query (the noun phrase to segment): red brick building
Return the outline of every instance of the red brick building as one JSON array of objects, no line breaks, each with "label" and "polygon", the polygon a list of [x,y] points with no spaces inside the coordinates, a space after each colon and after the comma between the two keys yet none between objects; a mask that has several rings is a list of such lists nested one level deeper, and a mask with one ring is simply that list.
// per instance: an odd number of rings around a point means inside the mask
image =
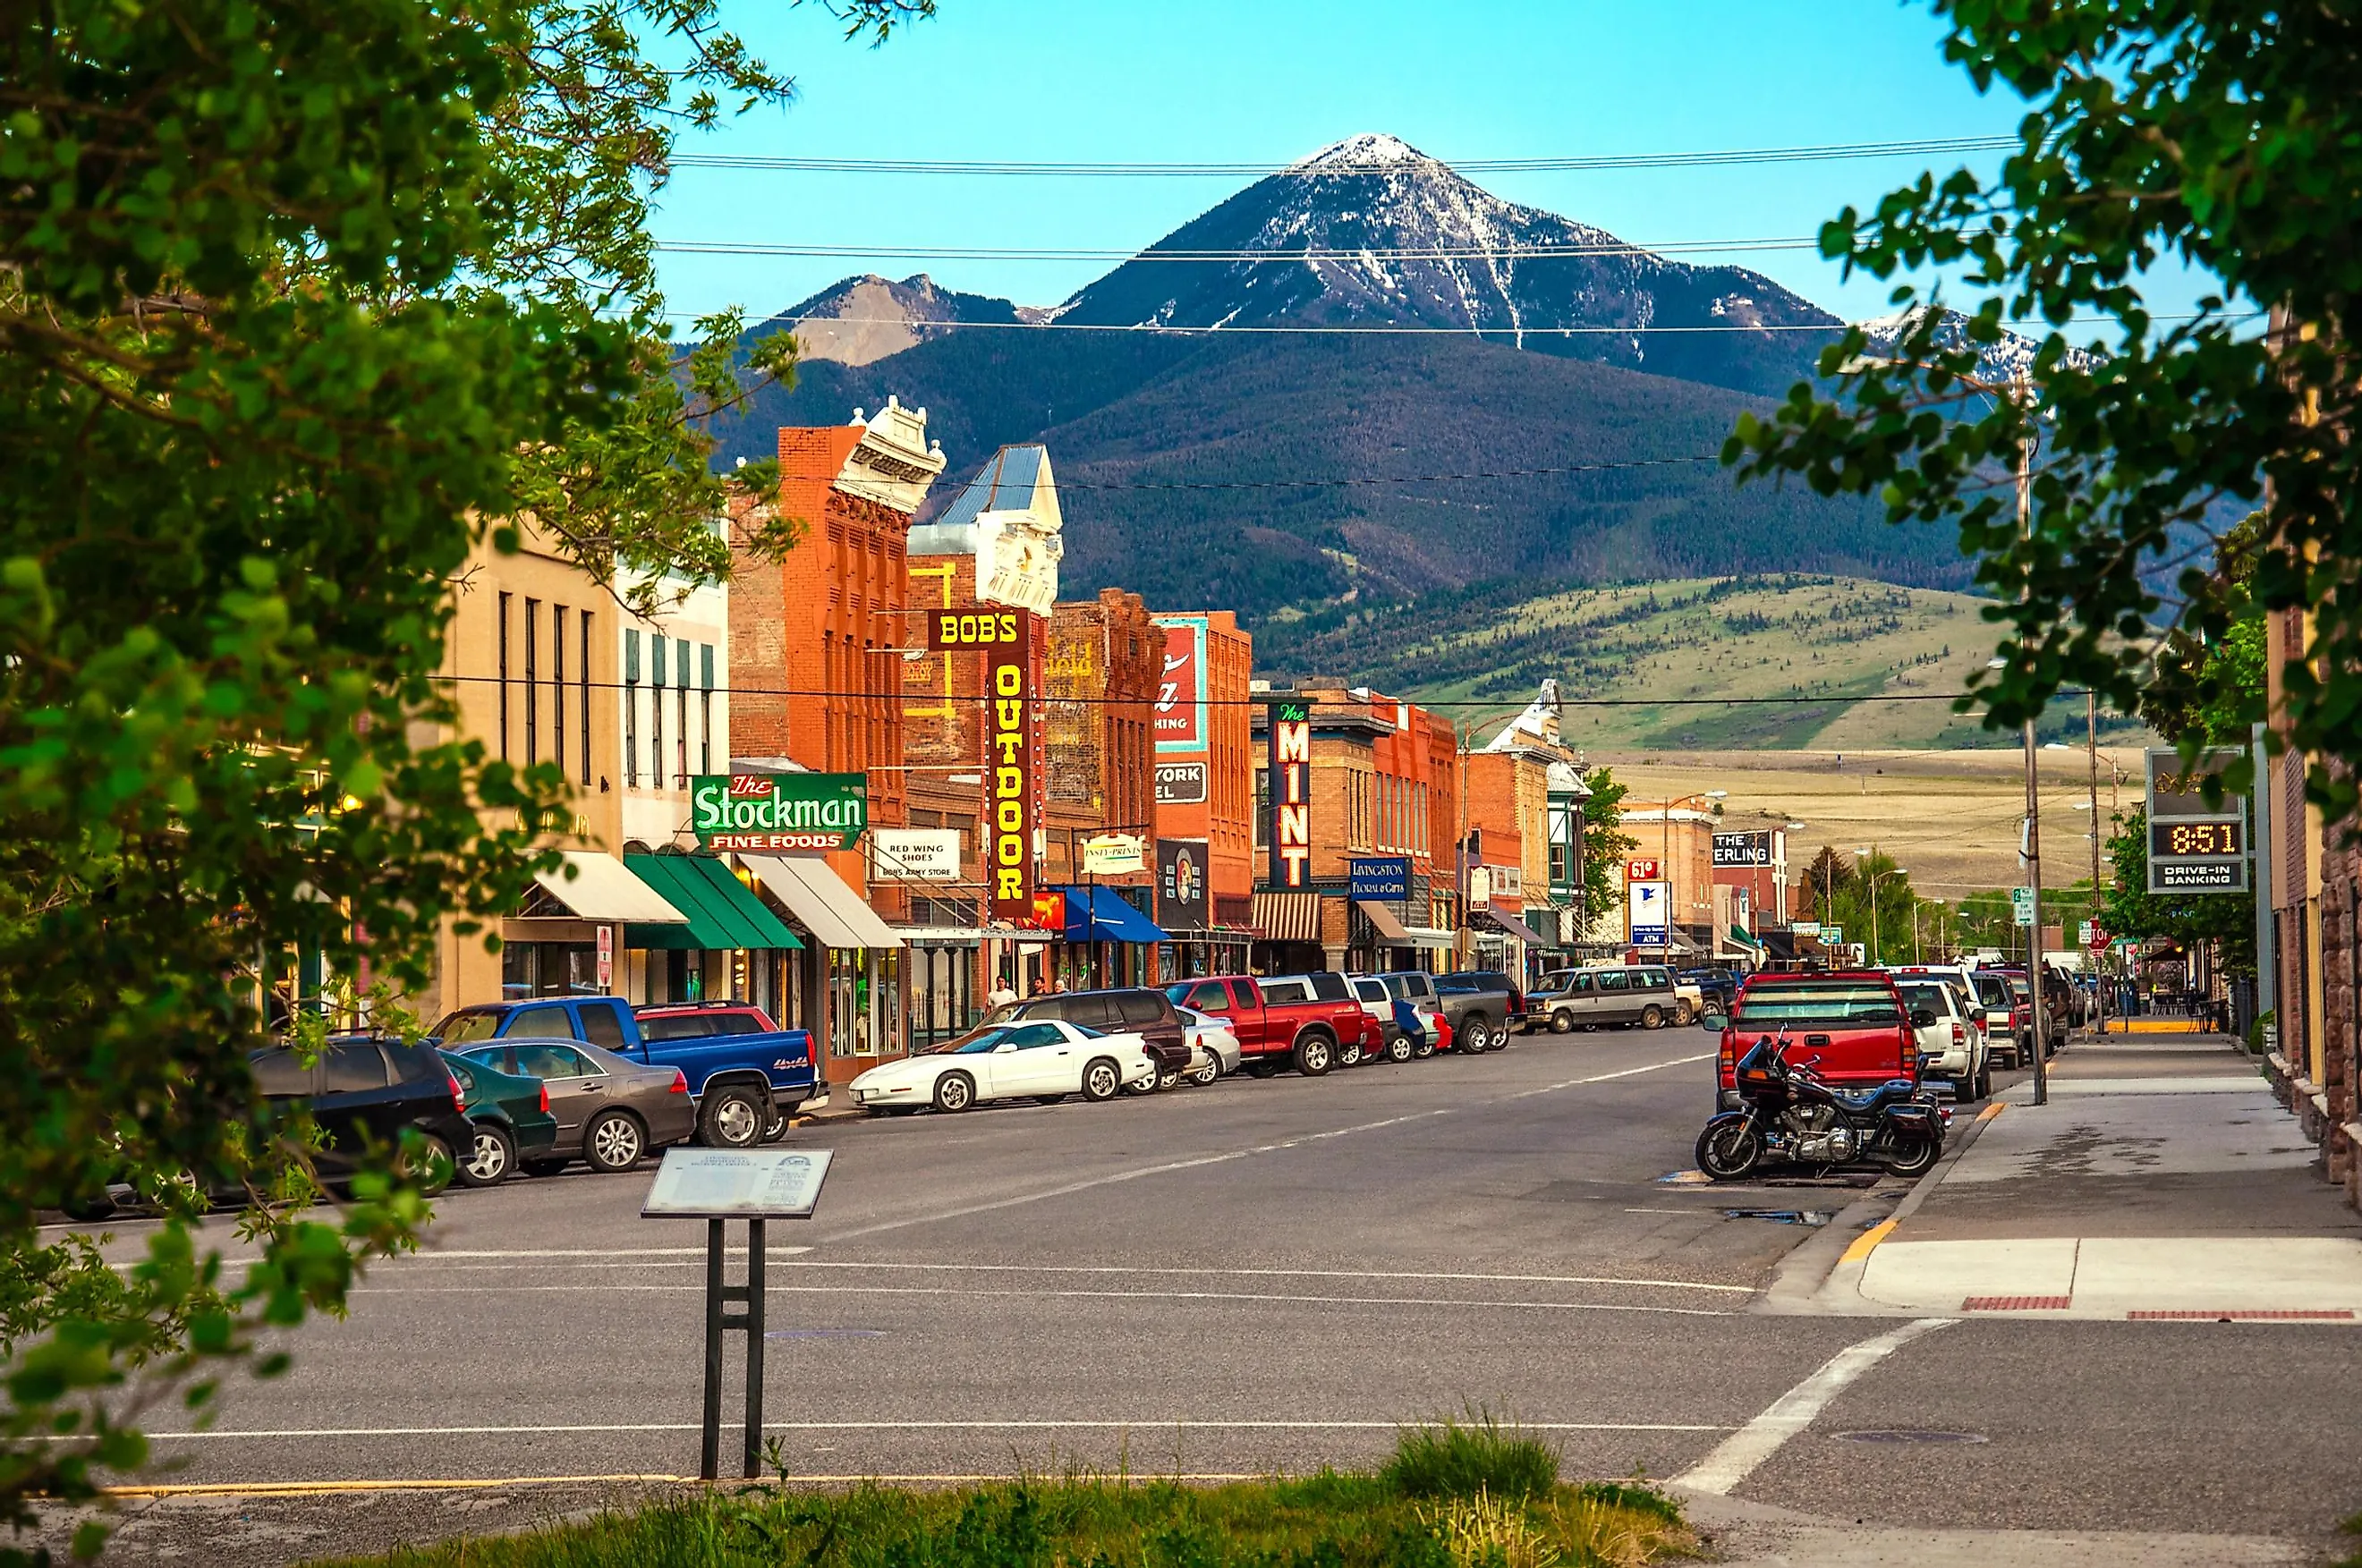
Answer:
[{"label": "red brick building", "polygon": [[[1109,889],[1153,922],[1156,831],[1153,716],[1165,640],[1138,595],[1109,587],[1092,600],[1057,603],[1051,617],[1043,681],[1046,719],[1047,826],[1044,881],[1053,884]],[[1130,982],[1154,978],[1154,954],[1134,944],[1096,940],[1071,944],[1056,954],[1063,986]],[[1094,870],[1085,861],[1084,846],[1102,835],[1140,839],[1143,861],[1137,871]]]},{"label": "red brick building", "polygon": [[[905,547],[911,519],[944,461],[926,442],[924,410],[905,410],[890,398],[887,408],[842,426],[781,429],[778,439],[781,482],[774,510],[801,526],[796,543],[776,559],[758,559],[742,549],[734,583],[731,624],[733,693],[731,748],[734,772],[767,766],[868,774],[868,819],[874,829],[908,824],[901,659],[910,599]],[[783,911],[807,939],[787,1013],[815,1033],[830,1080],[845,1079],[904,1047],[903,940],[890,927],[909,918],[909,895],[901,884],[869,882],[861,851],[817,857],[740,857],[758,890]]]},{"label": "red brick building", "polygon": [[[1244,972],[1253,927],[1253,894],[1255,877],[1253,737],[1250,708],[1253,638],[1228,610],[1159,614],[1164,658],[1154,708],[1160,923],[1175,937],[1175,965],[1185,975]],[[1187,875],[1203,879],[1200,897],[1188,900]],[[1183,872],[1184,856],[1195,858],[1194,873]]]}]

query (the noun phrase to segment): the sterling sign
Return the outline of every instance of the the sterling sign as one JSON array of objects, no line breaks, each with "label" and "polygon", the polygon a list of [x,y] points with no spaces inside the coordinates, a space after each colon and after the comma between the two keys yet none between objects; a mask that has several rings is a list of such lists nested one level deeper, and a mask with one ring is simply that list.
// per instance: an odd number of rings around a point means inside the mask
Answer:
[{"label": "the sterling sign", "polygon": [[696,775],[692,790],[692,826],[701,847],[722,852],[777,853],[785,851],[848,850],[855,848],[866,826],[866,782],[865,773],[805,773]]}]

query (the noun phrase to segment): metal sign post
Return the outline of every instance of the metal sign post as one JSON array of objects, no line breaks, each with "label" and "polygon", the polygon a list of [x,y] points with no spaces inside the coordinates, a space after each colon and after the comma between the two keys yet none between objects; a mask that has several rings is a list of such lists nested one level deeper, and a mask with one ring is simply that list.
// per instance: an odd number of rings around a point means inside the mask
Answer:
[{"label": "metal sign post", "polygon": [[[742,1475],[752,1479],[761,1473],[766,1334],[765,1302],[767,1218],[811,1219],[833,1155],[830,1150],[727,1150],[678,1147],[668,1150],[642,1208],[643,1218],[704,1218],[707,1223],[704,1369],[700,1478],[718,1478],[724,1333],[737,1332],[746,1334]],[[736,1286],[727,1283],[725,1262],[726,1223],[735,1217],[748,1222],[748,1257],[745,1280]]]}]

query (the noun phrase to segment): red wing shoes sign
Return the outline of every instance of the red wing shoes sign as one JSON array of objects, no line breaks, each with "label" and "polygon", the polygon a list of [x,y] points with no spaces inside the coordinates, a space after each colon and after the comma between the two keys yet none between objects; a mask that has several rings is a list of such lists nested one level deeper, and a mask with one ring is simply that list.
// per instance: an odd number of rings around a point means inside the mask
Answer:
[{"label": "red wing shoes sign", "polygon": [[866,773],[696,775],[692,789],[692,824],[701,847],[718,852],[771,853],[855,849],[867,825]]}]

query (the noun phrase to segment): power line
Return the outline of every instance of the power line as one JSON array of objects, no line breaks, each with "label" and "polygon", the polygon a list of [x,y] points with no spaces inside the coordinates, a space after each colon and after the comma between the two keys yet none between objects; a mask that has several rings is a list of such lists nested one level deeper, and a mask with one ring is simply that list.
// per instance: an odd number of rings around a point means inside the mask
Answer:
[{"label": "power line", "polygon": [[[1237,491],[1242,490],[1352,488],[1401,484],[1516,479],[1720,462],[1718,454],[1688,456],[1609,461],[1544,467],[1391,476],[1357,476],[1232,481],[1090,481],[1054,479],[1057,490]],[[840,477],[833,472],[811,475],[781,475],[782,481],[829,482]]]},{"label": "power line", "polygon": [[1119,249],[1035,247],[985,248],[917,246],[871,246],[691,240],[658,241],[654,248],[670,254],[874,259],[1047,262],[1094,261],[1176,263],[1469,260],[1524,260],[1662,256],[1679,254],[1730,254],[1773,250],[1817,249],[1819,241],[1811,236],[1668,242],[1649,245],[1616,240],[1560,245],[1512,245],[1492,247],[1380,247],[1348,249]]},{"label": "power line", "polygon": [[[939,320],[902,317],[844,317],[814,315],[793,318],[792,326],[907,327],[916,332],[990,330],[1032,332],[1136,333],[1172,335],[1238,335],[1365,336],[1438,335],[1495,337],[1608,336],[1743,334],[1842,333],[1856,323],[1646,324],[1618,326],[1376,324],[1360,326],[1285,323],[1240,325],[1161,323],[1098,323],[1047,320],[1039,322]],[[2074,317],[2058,327],[2121,326],[2116,317]],[[2148,315],[2151,323],[2202,320],[2198,313]],[[705,313],[667,311],[658,313],[670,320],[693,321],[704,319]],[[2232,315],[2217,314],[2215,319],[2232,323],[2263,318],[2263,312]],[[2036,323],[2042,331],[2050,331],[2050,323]]]},{"label": "power line", "polygon": [[[429,678],[444,684],[508,685],[516,687],[546,686],[554,690],[680,691],[734,696],[886,702],[957,702],[982,705],[996,699],[988,693],[946,695],[938,691],[869,691],[720,685],[712,687],[653,686],[648,684],[537,677],[529,682],[521,676],[439,674]],[[1822,704],[1950,702],[1977,695],[1966,692],[1861,695],[1842,694],[1705,697],[1561,698],[1560,707],[1584,708],[1792,706]],[[1496,698],[1386,698],[1372,700],[1374,707],[1403,703],[1424,709],[1471,708],[1496,710],[1511,718],[1520,705]],[[1063,696],[1036,691],[1027,701],[1089,707],[1153,706],[1153,697]],[[1291,692],[1279,691],[1241,698],[1206,697],[1206,707],[1258,708],[1291,699]],[[895,654],[906,651],[888,648],[863,650],[870,654]],[[1350,711],[1345,706],[1329,708],[1329,717],[1343,717]],[[929,609],[915,607],[898,613],[924,615]],[[2082,695],[2080,689],[2060,688],[2060,696]],[[1315,720],[1324,715],[1316,702]]]},{"label": "power line", "polygon": [[[966,160],[843,157],[777,157],[723,154],[677,154],[669,161],[674,167],[783,172],[841,172],[856,174],[1124,178],[1261,177],[1279,173],[1361,175],[1398,172],[1406,166],[1403,159],[1339,158],[1316,163],[1220,162]],[[1796,147],[1611,155],[1431,159],[1460,172],[1516,173],[1725,166],[2014,150],[2022,144],[2015,136],[1981,136]]]}]

